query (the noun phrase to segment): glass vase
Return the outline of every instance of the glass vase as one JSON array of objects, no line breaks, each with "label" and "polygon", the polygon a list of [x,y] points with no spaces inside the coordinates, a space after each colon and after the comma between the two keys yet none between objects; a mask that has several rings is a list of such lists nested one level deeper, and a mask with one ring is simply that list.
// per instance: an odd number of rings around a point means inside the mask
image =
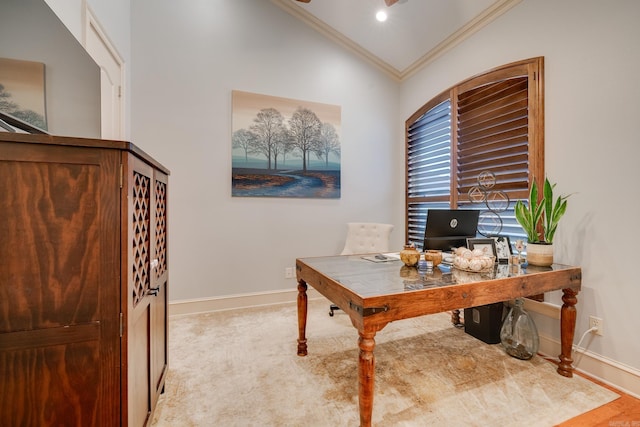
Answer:
[{"label": "glass vase", "polygon": [[500,334],[501,343],[508,354],[519,359],[526,360],[531,359],[537,352],[539,348],[539,338],[536,326],[533,320],[530,316],[523,308],[524,301],[521,297],[515,300],[515,304],[510,310],[503,323]]}]

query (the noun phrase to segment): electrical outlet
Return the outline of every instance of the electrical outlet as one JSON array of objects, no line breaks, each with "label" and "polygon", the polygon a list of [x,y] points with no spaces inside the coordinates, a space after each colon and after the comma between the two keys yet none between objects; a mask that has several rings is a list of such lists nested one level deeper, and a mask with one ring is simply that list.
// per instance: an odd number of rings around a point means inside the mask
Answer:
[{"label": "electrical outlet", "polygon": [[286,279],[290,279],[293,278],[293,268],[291,267],[287,267],[289,268],[285,268],[285,277]]},{"label": "electrical outlet", "polygon": [[603,333],[603,320],[600,318],[594,316],[590,316],[589,319],[589,327],[590,329],[595,327],[597,330],[591,332],[602,337]]}]

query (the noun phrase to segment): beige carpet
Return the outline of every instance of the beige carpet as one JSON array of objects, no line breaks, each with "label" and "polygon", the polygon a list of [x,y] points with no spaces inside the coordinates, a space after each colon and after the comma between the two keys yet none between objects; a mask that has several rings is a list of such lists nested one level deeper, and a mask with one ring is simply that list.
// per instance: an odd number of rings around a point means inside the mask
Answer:
[{"label": "beige carpet", "polygon": [[[255,309],[174,317],[170,319],[169,369],[165,390],[154,415],[153,426],[357,426],[359,422],[357,382],[357,333],[344,313],[339,312],[332,318],[328,316],[328,302],[324,300],[310,301],[307,331],[309,356],[297,357],[297,314],[295,304]],[[499,345],[488,345],[451,326],[447,313],[400,321],[388,325],[376,335],[376,381],[372,424],[382,426],[551,426],[616,399],[618,395],[578,376],[570,379],[558,375],[553,364],[537,356],[526,362],[507,356]]]}]

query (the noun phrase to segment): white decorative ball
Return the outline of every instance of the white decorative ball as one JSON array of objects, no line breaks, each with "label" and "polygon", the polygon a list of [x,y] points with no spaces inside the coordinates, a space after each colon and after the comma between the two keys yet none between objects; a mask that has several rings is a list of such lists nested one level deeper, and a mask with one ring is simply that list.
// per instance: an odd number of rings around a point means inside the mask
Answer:
[{"label": "white decorative ball", "polygon": [[480,257],[484,255],[484,251],[481,249],[477,248],[473,250],[472,253],[474,257]]},{"label": "white decorative ball", "polygon": [[469,268],[474,271],[480,271],[483,267],[482,261],[480,259],[476,258],[474,259],[472,259],[469,263]]}]

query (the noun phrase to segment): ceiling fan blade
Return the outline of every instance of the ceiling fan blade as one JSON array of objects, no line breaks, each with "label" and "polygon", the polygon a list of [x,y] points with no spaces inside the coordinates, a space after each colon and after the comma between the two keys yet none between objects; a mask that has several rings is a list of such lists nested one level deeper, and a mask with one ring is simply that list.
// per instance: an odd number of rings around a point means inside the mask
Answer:
[{"label": "ceiling fan blade", "polygon": [[297,0],[297,1],[305,3],[308,3],[312,0]]}]

